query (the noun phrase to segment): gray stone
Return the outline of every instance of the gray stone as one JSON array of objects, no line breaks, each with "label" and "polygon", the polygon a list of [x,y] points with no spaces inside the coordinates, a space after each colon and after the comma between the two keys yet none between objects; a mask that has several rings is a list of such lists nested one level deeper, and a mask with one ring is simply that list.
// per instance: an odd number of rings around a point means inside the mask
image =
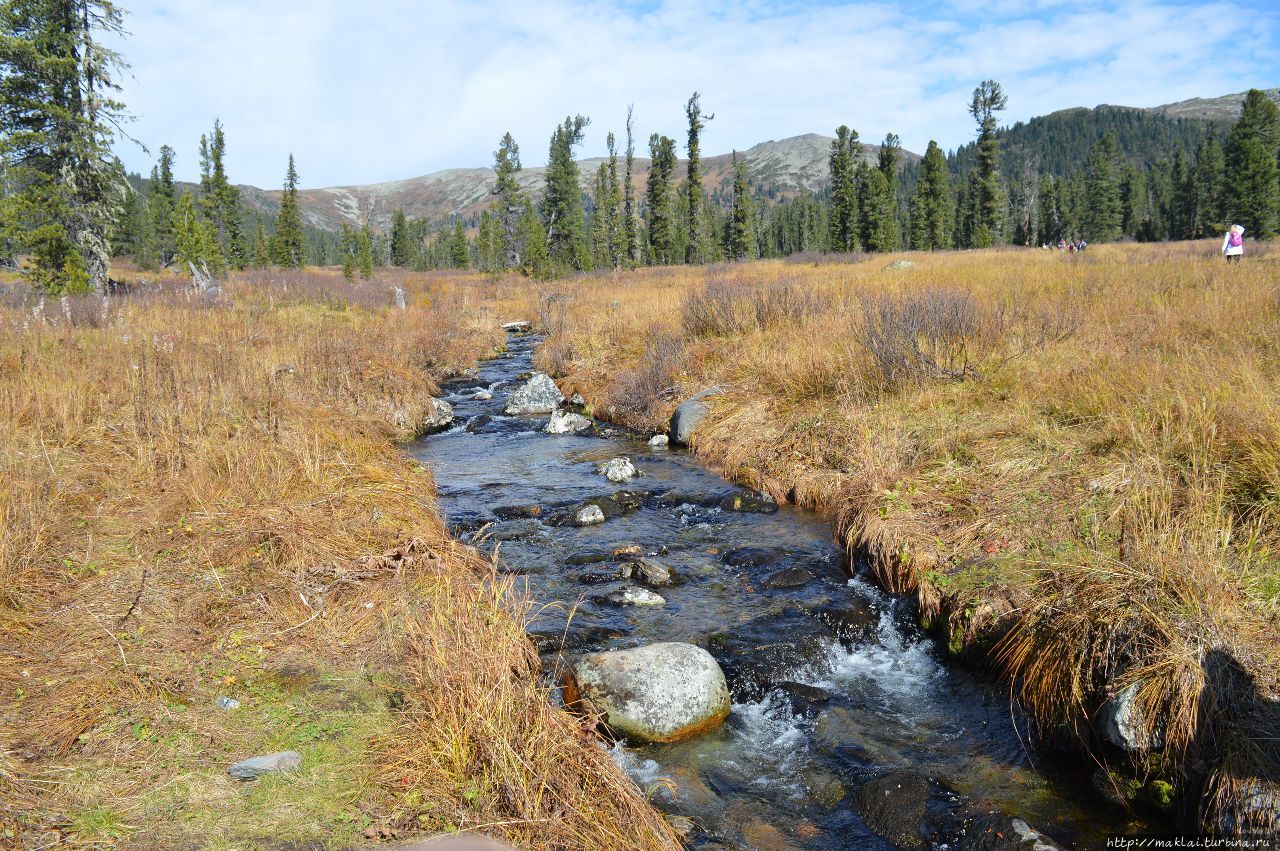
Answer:
[{"label": "gray stone", "polygon": [[575,513],[573,520],[573,524],[577,526],[586,526],[599,524],[605,522],[605,515],[601,508],[596,504],[584,506]]},{"label": "gray stone", "polygon": [[531,415],[552,413],[564,399],[563,395],[549,375],[539,372],[532,375],[525,384],[512,393],[505,410],[506,415]]},{"label": "gray stone", "polygon": [[574,661],[565,678],[566,703],[582,703],[587,709],[600,713],[612,730],[640,741],[669,742],[692,737],[715,728],[728,716],[730,709],[729,693],[723,672],[708,652],[692,644],[665,642],[628,650],[589,654]]},{"label": "gray stone", "polygon": [[581,407],[585,406],[586,402],[583,396],[579,393],[574,393],[570,400],[570,404]]},{"label": "gray stone", "polygon": [[648,446],[655,448],[664,448],[668,446],[669,442],[668,436],[664,434],[660,434],[652,437],[648,442]]},{"label": "gray stone", "polygon": [[297,751],[286,751],[271,754],[256,756],[236,763],[229,767],[228,772],[232,777],[241,780],[252,780],[266,774],[290,772],[301,767],[302,757]]},{"label": "gray stone", "polygon": [[1137,698],[1141,683],[1133,683],[1121,690],[1104,704],[1095,721],[1098,732],[1103,738],[1120,748],[1132,752],[1142,752],[1161,749],[1163,745],[1163,735],[1159,729],[1149,733],[1146,715]]},{"label": "gray stone", "polygon": [[676,576],[670,567],[648,559],[642,558],[624,563],[620,570],[620,575],[625,579],[634,578],[651,587],[661,587],[673,585]]},{"label": "gray stone", "polygon": [[629,586],[602,597],[594,598],[596,602],[610,605],[623,606],[663,606],[667,603],[664,598],[657,594],[644,588],[633,586]]},{"label": "gray stone", "polygon": [[239,701],[227,696],[220,696],[215,699],[215,704],[218,708],[229,711],[237,709],[241,705]]},{"label": "gray stone", "polygon": [[696,428],[709,411],[709,406],[705,400],[722,393],[723,389],[719,387],[712,387],[699,392],[679,406],[670,419],[668,432],[670,441],[677,444],[688,444]]},{"label": "gray stone", "polygon": [[793,566],[772,573],[765,577],[762,583],[765,587],[775,589],[784,589],[800,587],[809,583],[815,578],[813,574],[803,567]]},{"label": "gray stone", "polygon": [[477,401],[488,401],[493,399],[493,392],[486,388],[479,388],[475,393],[472,398]]},{"label": "gray stone", "polygon": [[903,270],[912,268],[916,265],[913,261],[899,259],[891,262],[884,267],[884,270],[888,271]]},{"label": "gray stone", "polygon": [[553,412],[552,416],[545,429],[548,434],[565,434],[581,432],[590,429],[592,425],[591,420],[579,414],[569,413]]},{"label": "gray stone", "polygon": [[530,321],[516,321],[508,322],[501,325],[502,330],[510,332],[525,333],[529,331],[531,327]]},{"label": "gray stone", "polygon": [[630,480],[638,475],[638,471],[628,458],[619,457],[611,460],[597,468],[598,472],[606,477],[609,481],[617,483]]},{"label": "gray stone", "polygon": [[423,418],[418,429],[419,433],[428,434],[434,433],[448,428],[453,421],[454,415],[452,406],[442,399],[432,398],[430,402],[429,409]]}]

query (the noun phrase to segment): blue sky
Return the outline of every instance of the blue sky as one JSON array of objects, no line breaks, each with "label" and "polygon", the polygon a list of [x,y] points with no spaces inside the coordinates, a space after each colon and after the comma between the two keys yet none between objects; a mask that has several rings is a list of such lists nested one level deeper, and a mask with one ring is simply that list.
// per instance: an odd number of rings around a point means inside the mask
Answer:
[{"label": "blue sky", "polygon": [[148,173],[160,144],[176,148],[180,178],[195,176],[198,138],[220,117],[228,137],[228,171],[233,181],[273,188],[281,183],[290,151],[296,156],[303,187],[362,184],[415,176],[446,168],[488,166],[499,137],[510,129],[528,166],[543,163],[551,130],[566,114],[583,113],[592,119],[581,156],[602,155],[608,130],[622,136],[627,103],[634,103],[638,153],[644,154],[652,131],[684,139],[683,103],[695,89],[714,118],[704,132],[703,151],[709,155],[848,123],[870,142],[896,131],[907,148],[922,153],[930,138],[951,149],[974,135],[966,104],[977,82],[996,78],[1010,98],[1005,124],[1071,106],[1105,103],[1142,106],[1280,85],[1280,7],[1272,0],[1236,2],[1059,2],[1055,0],[941,0],[898,4],[750,0],[734,3],[717,0],[491,0],[477,4],[434,0],[275,0],[177,0],[171,3],[125,0],[131,37],[118,46],[130,65],[122,96],[137,119],[129,130],[151,153],[121,140],[116,149],[130,169]]}]

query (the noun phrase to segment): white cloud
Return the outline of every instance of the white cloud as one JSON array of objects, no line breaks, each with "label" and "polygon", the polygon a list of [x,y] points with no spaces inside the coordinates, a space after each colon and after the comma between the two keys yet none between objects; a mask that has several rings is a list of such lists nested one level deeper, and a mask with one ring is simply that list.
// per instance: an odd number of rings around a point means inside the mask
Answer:
[{"label": "white cloud", "polygon": [[[627,103],[636,104],[637,147],[643,155],[654,130],[683,140],[683,103],[695,88],[715,118],[705,133],[703,149],[710,154],[847,123],[873,142],[892,129],[909,149],[922,151],[931,137],[949,149],[972,137],[965,105],[976,82],[995,77],[1010,95],[1009,121],[1070,106],[1118,103],[1142,106],[1278,83],[1276,11],[1236,4],[1181,5],[1170,0],[1065,3],[1060,0],[962,0],[909,6],[880,2],[840,4],[666,0],[639,10],[618,0],[494,0],[490,3],[320,0],[272,2],[180,0],[132,4],[131,40],[121,47],[133,67],[124,98],[138,117],[133,133],[154,150],[166,142],[179,150],[179,175],[193,177],[197,138],[220,116],[228,135],[228,169],[234,181],[279,186],[290,151],[296,155],[304,186],[362,183],[406,177],[450,167],[487,166],[501,133],[511,130],[530,166],[543,160],[551,130],[567,114],[583,112],[593,119],[583,154],[600,154],[608,129],[621,136]],[[118,148],[129,167],[146,172],[152,158],[122,143]]]}]

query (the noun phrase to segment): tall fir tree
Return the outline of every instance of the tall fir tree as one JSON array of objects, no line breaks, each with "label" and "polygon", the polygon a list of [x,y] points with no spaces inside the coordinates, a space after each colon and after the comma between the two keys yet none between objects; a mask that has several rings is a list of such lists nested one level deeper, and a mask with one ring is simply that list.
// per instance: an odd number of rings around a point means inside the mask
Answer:
[{"label": "tall fir tree", "polygon": [[367,221],[356,234],[356,262],[362,279],[367,280],[373,277],[375,269],[375,256],[372,229]]},{"label": "tall fir tree", "polygon": [[299,179],[293,155],[290,154],[280,207],[275,226],[275,261],[277,265],[287,268],[303,268],[305,261],[305,243],[297,197]]},{"label": "tall fir tree", "polygon": [[200,208],[206,217],[225,257],[232,268],[244,268],[247,250],[243,230],[243,212],[238,188],[230,183],[227,177],[224,162],[226,147],[225,132],[219,120],[215,119],[212,132],[207,136],[201,135],[200,146],[202,170]]},{"label": "tall fir tree", "polygon": [[148,215],[155,245],[154,249],[156,262],[163,268],[174,262],[177,252],[173,221],[177,198],[173,169],[175,155],[172,148],[166,145],[160,148],[159,162],[153,169],[149,187]]},{"label": "tall fir tree", "polygon": [[1199,238],[1224,231],[1227,226],[1224,199],[1225,158],[1222,147],[1216,136],[1211,135],[1201,141],[1196,151],[1194,167],[1194,183],[1195,211],[1192,217],[1192,236]]},{"label": "tall fir tree", "polygon": [[729,259],[737,261],[747,259],[755,259],[758,255],[755,228],[755,217],[753,201],[744,161],[739,159],[735,150],[732,158],[734,178],[733,182],[731,208],[727,228],[726,253]]},{"label": "tall fir tree", "polygon": [[206,271],[214,277],[222,277],[226,271],[226,262],[216,237],[206,219],[199,213],[193,194],[187,191],[179,198],[174,215],[174,230],[177,253],[176,262],[193,273]]},{"label": "tall fir tree", "polygon": [[976,194],[971,200],[974,218],[971,241],[975,247],[987,247],[1001,240],[1004,221],[1004,197],[999,174],[1000,142],[997,132],[998,128],[995,114],[1007,108],[1007,97],[995,80],[985,80],[974,91],[968,111],[978,126],[978,160]]},{"label": "tall fir tree", "polygon": [[1255,237],[1268,237],[1275,234],[1280,220],[1280,165],[1276,162],[1280,152],[1280,109],[1262,90],[1252,89],[1247,94],[1239,118],[1228,135],[1225,152],[1226,166],[1226,210],[1234,223],[1240,224]]},{"label": "tall fir tree", "polygon": [[342,225],[340,241],[340,251],[342,259],[342,271],[344,278],[348,281],[354,281],[356,272],[357,242],[356,235],[345,221]]},{"label": "tall fir tree", "polygon": [[469,248],[462,218],[456,220],[449,239],[449,257],[451,268],[460,269],[468,269],[470,257]]},{"label": "tall fir tree", "polygon": [[628,105],[626,124],[625,172],[623,186],[623,241],[624,247],[623,256],[632,269],[640,263],[641,255],[639,220],[634,183],[634,162],[633,105]]},{"label": "tall fir tree", "polygon": [[651,164],[647,182],[646,203],[648,218],[648,239],[652,264],[667,265],[676,262],[675,249],[675,213],[671,197],[671,180],[676,165],[675,142],[668,137],[655,133],[650,138]]},{"label": "tall fir tree", "polygon": [[411,253],[407,220],[403,208],[397,208],[393,213],[390,240],[390,256],[392,265],[401,268],[409,266],[412,258]]},{"label": "tall fir tree", "polygon": [[529,206],[529,202],[516,177],[522,169],[518,145],[508,131],[502,138],[494,155],[495,186],[493,192],[495,196],[494,211],[496,216],[501,245],[502,267],[512,269],[521,267],[523,250],[522,236],[526,228],[522,227],[521,220]]},{"label": "tall fir tree", "polygon": [[1087,160],[1085,184],[1086,202],[1083,229],[1084,237],[1090,241],[1113,241],[1121,237],[1123,217],[1119,179],[1117,173],[1117,143],[1114,135],[1107,132],[1091,147]]},{"label": "tall fir tree", "polygon": [[949,248],[952,243],[952,228],[951,197],[946,159],[936,141],[931,140],[923,158],[921,177],[918,183],[912,207],[912,247],[918,250],[933,250]]},{"label": "tall fir tree", "polygon": [[860,247],[858,241],[858,198],[855,171],[857,162],[861,162],[862,148],[857,132],[842,124],[836,131],[836,139],[832,142],[829,162],[832,184],[831,190],[830,247],[832,252],[843,253],[857,251]]},{"label": "tall fir tree", "polygon": [[124,36],[122,10],[108,0],[12,0],[0,4],[0,171],[4,174],[5,190],[0,196],[0,238],[28,254],[28,275],[35,285],[52,293],[106,287],[111,254],[109,234],[123,201],[124,177],[111,156],[112,131],[125,119],[114,76],[126,67],[118,54],[102,43]]},{"label": "tall fir tree", "polygon": [[704,203],[700,156],[700,136],[708,121],[714,119],[714,115],[707,115],[702,112],[699,93],[695,91],[686,104],[685,111],[688,122],[688,131],[686,147],[688,155],[686,180],[683,187],[687,199],[688,221],[688,238],[684,262],[691,264],[704,262],[701,228],[702,222],[702,207]]},{"label": "tall fir tree", "polygon": [[901,243],[898,224],[899,215],[898,204],[898,169],[901,159],[901,139],[895,134],[888,132],[880,147],[878,159],[878,168],[884,179],[884,193],[880,203],[880,214],[881,222],[874,250],[883,251],[895,250],[901,247]]},{"label": "tall fir tree", "polygon": [[591,123],[585,115],[566,116],[563,123],[556,128],[551,137],[546,172],[546,190],[542,202],[542,215],[547,235],[546,240],[550,260],[556,266],[581,271],[590,267],[590,254],[586,233],[578,166],[573,157],[573,150],[582,141],[585,128]]},{"label": "tall fir tree", "polygon": [[250,256],[250,261],[255,268],[262,269],[268,268],[271,264],[270,241],[263,223],[258,221],[254,236]]}]

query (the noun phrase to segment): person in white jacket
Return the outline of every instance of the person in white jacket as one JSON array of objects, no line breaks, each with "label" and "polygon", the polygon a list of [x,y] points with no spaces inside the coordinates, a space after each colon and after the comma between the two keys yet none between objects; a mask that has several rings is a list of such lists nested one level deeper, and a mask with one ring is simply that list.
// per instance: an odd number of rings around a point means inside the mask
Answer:
[{"label": "person in white jacket", "polygon": [[1222,251],[1228,262],[1239,262],[1244,253],[1243,244],[1244,228],[1238,224],[1233,224],[1225,234]]}]

